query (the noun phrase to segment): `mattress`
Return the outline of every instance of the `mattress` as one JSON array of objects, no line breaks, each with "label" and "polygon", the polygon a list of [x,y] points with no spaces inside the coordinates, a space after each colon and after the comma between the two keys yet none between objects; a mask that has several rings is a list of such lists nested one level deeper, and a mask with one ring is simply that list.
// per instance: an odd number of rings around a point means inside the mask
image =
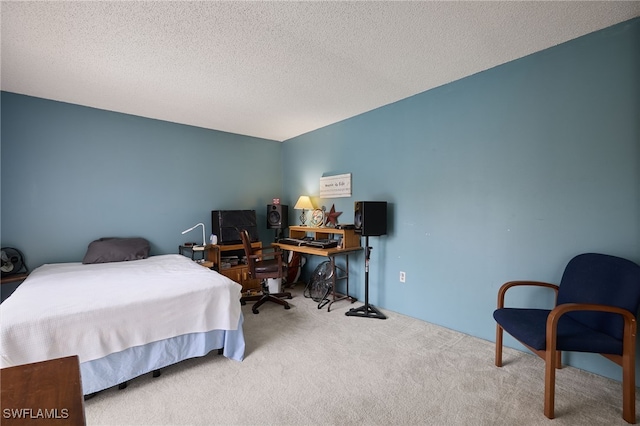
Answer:
[{"label": "mattress", "polygon": [[[224,276],[201,266],[181,255],[171,254],[150,257],[142,260],[88,265],[76,263],[46,264],[34,270],[16,291],[0,305],[0,366],[5,367],[73,355],[78,355],[82,364],[133,348],[182,336],[198,333],[238,331],[242,335],[240,302],[241,286]],[[242,355],[236,352],[233,359],[242,359]]]}]

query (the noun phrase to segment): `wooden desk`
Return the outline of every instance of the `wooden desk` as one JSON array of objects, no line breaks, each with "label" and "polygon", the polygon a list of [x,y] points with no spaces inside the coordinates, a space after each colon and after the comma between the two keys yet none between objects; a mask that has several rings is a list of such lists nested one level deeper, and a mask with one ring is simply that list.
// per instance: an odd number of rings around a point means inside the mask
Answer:
[{"label": "wooden desk", "polygon": [[[243,244],[227,244],[225,245],[207,245],[208,252],[207,256],[207,260],[213,264],[213,269],[242,285],[242,290],[243,294],[253,291],[258,291],[261,286],[260,280],[252,279],[249,276],[248,265],[241,262],[237,265],[233,265],[228,268],[222,268],[221,261],[223,253],[230,255],[237,255],[241,260],[245,254]],[[253,249],[258,250],[262,248],[262,243],[259,241],[250,243]]]},{"label": "wooden desk", "polygon": [[[308,246],[299,246],[277,243],[271,244],[283,250],[318,256],[327,257],[331,263],[331,266],[334,272],[332,275],[332,298],[326,307],[329,312],[332,304],[337,301],[346,299],[353,303],[358,300],[349,295],[349,254],[359,251],[363,249],[360,244],[360,238],[353,229],[338,229],[326,227],[321,228],[317,228],[305,226],[291,226],[289,229],[290,238],[301,239],[311,233],[314,239],[329,239],[335,235],[339,235],[342,240],[342,248],[337,248],[321,249]],[[345,279],[346,287],[345,295],[336,291],[336,281]],[[345,267],[343,268],[336,264],[336,256],[345,256]],[[340,271],[343,275],[337,275]]]},{"label": "wooden desk", "polygon": [[79,361],[77,355],[40,362],[4,368],[0,370],[1,382],[2,425],[85,425],[84,401],[80,377]]}]

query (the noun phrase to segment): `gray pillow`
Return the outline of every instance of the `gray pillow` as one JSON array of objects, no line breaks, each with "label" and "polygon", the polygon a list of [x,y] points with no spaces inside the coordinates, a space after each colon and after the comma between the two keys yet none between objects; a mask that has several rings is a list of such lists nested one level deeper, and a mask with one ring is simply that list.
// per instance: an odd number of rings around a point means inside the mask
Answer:
[{"label": "gray pillow", "polygon": [[126,261],[144,259],[149,256],[150,244],[145,238],[101,238],[90,243],[86,253],[82,262],[83,264],[104,263]]}]

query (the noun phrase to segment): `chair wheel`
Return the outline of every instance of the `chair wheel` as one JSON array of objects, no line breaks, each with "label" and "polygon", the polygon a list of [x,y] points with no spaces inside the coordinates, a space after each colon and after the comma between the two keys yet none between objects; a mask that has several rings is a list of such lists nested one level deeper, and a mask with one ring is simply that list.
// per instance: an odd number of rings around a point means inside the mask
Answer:
[{"label": "chair wheel", "polygon": [[284,308],[286,310],[290,309],[290,306],[289,305],[285,305]]},{"label": "chair wheel", "polygon": [[292,299],[293,297],[294,296],[290,295],[286,298],[288,299]]},{"label": "chair wheel", "polygon": [[255,314],[259,314],[259,311],[254,309],[251,311]]}]

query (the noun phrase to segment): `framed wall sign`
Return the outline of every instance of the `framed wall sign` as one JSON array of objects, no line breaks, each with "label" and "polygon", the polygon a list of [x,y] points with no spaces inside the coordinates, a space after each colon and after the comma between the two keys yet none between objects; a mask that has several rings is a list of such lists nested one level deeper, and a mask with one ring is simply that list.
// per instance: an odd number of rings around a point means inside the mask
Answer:
[{"label": "framed wall sign", "polygon": [[331,176],[323,177],[320,178],[320,198],[328,198],[351,197],[351,173],[343,174]]}]

